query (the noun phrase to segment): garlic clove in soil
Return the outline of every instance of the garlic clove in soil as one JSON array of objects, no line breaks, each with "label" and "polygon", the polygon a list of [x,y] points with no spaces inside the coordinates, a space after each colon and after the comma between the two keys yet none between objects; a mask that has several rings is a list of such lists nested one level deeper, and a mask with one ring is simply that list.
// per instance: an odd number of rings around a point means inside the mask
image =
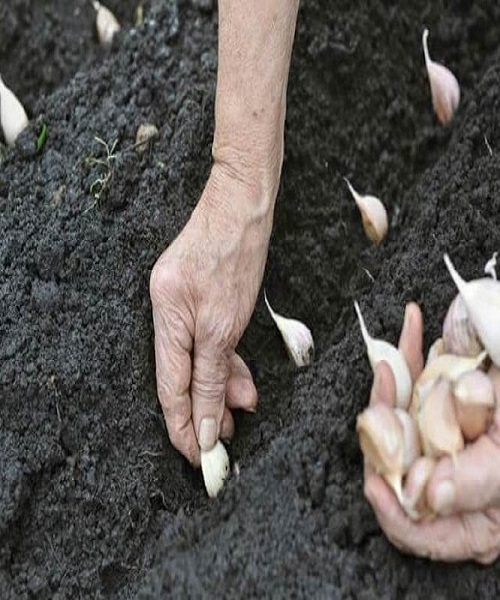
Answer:
[{"label": "garlic clove in soil", "polygon": [[149,144],[152,140],[158,136],[159,132],[157,127],[153,124],[148,123],[144,123],[139,126],[136,134],[135,147],[137,154],[143,154],[146,150]]},{"label": "garlic clove in soil", "polygon": [[412,387],[411,375],[405,359],[402,353],[393,345],[383,340],[372,338],[368,332],[358,302],[355,300],[354,305],[359,321],[363,339],[366,347],[369,360],[372,370],[375,371],[377,364],[381,361],[386,361],[390,366],[394,376],[396,385],[396,406],[405,410],[409,404]]},{"label": "garlic clove in soil", "polygon": [[404,450],[403,463],[403,474],[407,473],[414,462],[421,454],[421,448],[418,428],[416,422],[411,417],[407,411],[399,408],[395,408],[395,413],[401,425],[403,433]]},{"label": "garlic clove in soil", "polygon": [[201,458],[201,465],[205,486],[209,497],[216,497],[223,487],[224,483],[228,476],[230,471],[230,463],[228,454],[225,447],[219,439],[214,447],[208,451],[200,450]]},{"label": "garlic clove in soil", "polygon": [[415,461],[408,472],[405,481],[403,493],[404,500],[403,507],[408,516],[414,520],[419,520],[432,514],[431,510],[427,503],[426,493],[427,491],[427,483],[435,468],[436,462],[433,458],[426,456],[420,456]]},{"label": "garlic clove in soil", "polygon": [[495,392],[492,380],[482,371],[474,370],[463,374],[455,383],[453,387],[453,393],[455,400],[455,405],[458,421],[465,440],[471,442],[487,431],[492,422],[495,406]]},{"label": "garlic clove in soil", "polygon": [[421,403],[417,419],[423,451],[426,456],[437,458],[448,455],[454,456],[464,448],[464,439],[458,421],[450,382],[443,378],[439,378],[432,387]]},{"label": "garlic clove in soil", "polygon": [[386,237],[388,230],[388,219],[387,212],[382,202],[376,197],[369,195],[360,195],[353,187],[348,179],[343,177],[352,195],[361,214],[363,227],[368,238],[372,241],[378,244]]},{"label": "garlic clove in soil", "polygon": [[15,142],[18,136],[27,126],[29,122],[27,115],[23,106],[15,95],[5,84],[0,75],[0,121],[6,143],[8,146],[12,146]]},{"label": "garlic clove in soil", "polygon": [[111,44],[115,34],[120,31],[121,27],[118,21],[112,12],[106,7],[96,0],[91,0],[95,11],[96,11],[96,26],[99,42],[104,47],[109,47]]},{"label": "garlic clove in soil", "polygon": [[265,292],[264,297],[266,305],[271,316],[279,330],[283,338],[288,354],[298,368],[307,366],[312,362],[314,355],[314,343],[311,331],[304,323],[295,319],[286,318],[278,314],[271,308]]},{"label": "garlic clove in soil", "polygon": [[394,410],[383,404],[379,403],[366,409],[357,416],[356,430],[358,434],[360,446],[365,458],[373,467],[377,473],[383,476],[395,493],[398,500],[402,503],[402,485],[404,454],[404,439],[403,428]]},{"label": "garlic clove in soil", "polygon": [[430,364],[434,360],[445,353],[445,346],[443,338],[437,338],[434,342],[429,349],[427,356],[426,362],[426,366]]},{"label": "garlic clove in soil", "polygon": [[428,29],[425,29],[422,36],[422,42],[426,68],[429,80],[433,107],[439,121],[444,125],[448,124],[452,119],[460,101],[460,88],[457,80],[455,76],[447,67],[435,62],[430,58],[427,39],[429,34]]},{"label": "garlic clove in soil", "polygon": [[475,329],[478,336],[493,362],[500,367],[500,282],[490,278],[482,278],[466,282],[457,272],[447,254],[443,257],[447,267],[463,299],[471,322]]},{"label": "garlic clove in soil", "polygon": [[458,294],[450,305],[443,324],[443,341],[447,353],[463,356],[476,356],[483,348],[476,331],[470,320],[462,294]]}]

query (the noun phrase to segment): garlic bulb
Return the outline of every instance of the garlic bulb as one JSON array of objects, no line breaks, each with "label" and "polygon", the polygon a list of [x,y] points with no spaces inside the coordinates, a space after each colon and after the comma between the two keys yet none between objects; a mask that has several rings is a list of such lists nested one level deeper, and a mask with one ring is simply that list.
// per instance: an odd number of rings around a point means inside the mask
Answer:
[{"label": "garlic bulb", "polygon": [[414,462],[421,454],[421,449],[418,428],[415,421],[411,417],[408,412],[400,408],[396,408],[395,413],[401,424],[403,433],[404,450],[403,461],[403,474],[406,474]]},{"label": "garlic bulb", "polygon": [[427,490],[427,483],[435,468],[436,462],[433,458],[426,456],[419,456],[411,467],[407,475],[404,486],[403,497],[403,507],[410,518],[414,520],[419,520],[432,514],[427,502],[426,494]]},{"label": "garlic bulb", "polygon": [[360,195],[353,187],[347,178],[344,178],[361,214],[363,226],[367,237],[378,245],[386,236],[388,231],[388,221],[387,212],[381,201],[376,197],[369,195]]},{"label": "garlic bulb", "polygon": [[468,441],[473,441],[487,431],[492,421],[495,405],[495,392],[492,380],[482,371],[475,370],[464,373],[455,383],[453,387],[453,393],[455,400],[456,411],[459,424],[464,437]]},{"label": "garlic bulb", "polygon": [[421,402],[417,420],[424,454],[432,458],[439,458],[446,455],[454,456],[464,448],[464,439],[457,418],[450,381],[440,377],[430,391]]},{"label": "garlic bulb", "polygon": [[372,338],[368,332],[358,302],[354,302],[354,306],[358,317],[363,338],[372,370],[375,371],[377,364],[381,361],[386,361],[390,366],[394,376],[396,385],[396,405],[400,408],[406,409],[409,404],[412,386],[410,371],[403,355],[397,348],[386,341]]},{"label": "garlic bulb", "polygon": [[402,485],[404,454],[404,444],[403,429],[395,412],[385,404],[379,403],[364,410],[357,418],[356,428],[359,438],[360,447],[366,460],[370,463],[378,474],[382,475],[394,491],[401,504],[402,500]]},{"label": "garlic bulb", "polygon": [[462,356],[476,356],[483,348],[475,330],[471,322],[463,299],[461,295],[457,294],[450,306],[446,315],[443,325],[443,341],[447,353]]},{"label": "garlic bulb", "polygon": [[470,319],[484,347],[495,364],[500,367],[500,281],[488,278],[483,278],[465,282],[455,269],[448,255],[445,254],[444,259],[447,267],[463,299]]},{"label": "garlic bulb", "polygon": [[209,497],[215,497],[222,489],[225,481],[229,475],[230,469],[229,457],[225,447],[219,439],[214,447],[208,451],[200,450],[202,472],[206,489]]},{"label": "garlic bulb", "polygon": [[426,366],[438,357],[445,353],[445,347],[444,343],[443,338],[437,338],[434,342],[429,349],[426,361]]},{"label": "garlic bulb", "polygon": [[286,318],[276,313],[271,307],[268,301],[265,291],[264,296],[265,302],[271,316],[279,330],[283,338],[287,350],[290,357],[298,367],[303,367],[309,365],[312,361],[314,354],[314,344],[311,332],[305,324],[297,320]]},{"label": "garlic bulb", "polygon": [[29,121],[23,106],[12,91],[7,87],[0,75],[0,121],[6,143],[8,146],[12,146],[15,142],[18,136],[26,127]]},{"label": "garlic bulb", "polygon": [[96,27],[99,41],[102,46],[107,47],[111,45],[114,36],[121,28],[115,16],[111,11],[96,0],[92,0],[93,7],[96,12]]},{"label": "garlic bulb", "polygon": [[425,29],[422,36],[422,42],[426,68],[429,80],[431,91],[432,103],[437,117],[441,124],[445,125],[450,122],[459,104],[460,98],[460,88],[457,80],[455,76],[449,69],[438,63],[432,61],[429,54],[427,40],[429,32]]}]

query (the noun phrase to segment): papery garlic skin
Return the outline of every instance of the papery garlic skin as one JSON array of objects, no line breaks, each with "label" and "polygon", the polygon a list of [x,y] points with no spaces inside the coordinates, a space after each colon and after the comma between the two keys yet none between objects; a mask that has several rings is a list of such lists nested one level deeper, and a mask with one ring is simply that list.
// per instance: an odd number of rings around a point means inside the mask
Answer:
[{"label": "papery garlic skin", "polygon": [[229,475],[230,471],[230,463],[228,454],[225,447],[219,439],[214,447],[208,451],[200,450],[202,472],[206,489],[209,497],[216,497],[223,487],[225,481]]},{"label": "papery garlic skin", "polygon": [[466,282],[457,272],[447,254],[444,254],[444,261],[464,301],[470,319],[482,344],[495,364],[500,367],[500,282],[490,278],[482,278]]},{"label": "papery garlic skin", "polygon": [[355,300],[354,305],[356,311],[371,367],[374,372],[377,365],[380,361],[386,361],[389,365],[394,375],[396,386],[396,403],[397,407],[407,409],[410,400],[412,385],[411,377],[409,369],[403,354],[393,345],[383,340],[372,338],[368,332],[358,302]]},{"label": "papery garlic skin", "polygon": [[111,44],[115,34],[120,31],[121,27],[117,19],[111,11],[96,0],[92,0],[92,4],[96,12],[96,27],[100,44],[105,47],[109,47]]},{"label": "papery garlic skin", "polygon": [[12,146],[15,142],[18,136],[27,126],[29,122],[27,115],[22,104],[15,95],[5,84],[0,75],[0,122],[5,140],[8,146]]},{"label": "papery garlic skin", "polygon": [[453,387],[457,417],[464,439],[471,442],[474,441],[481,435],[487,431],[492,422],[495,406],[495,392],[493,382],[486,374],[481,371],[475,370],[463,374],[455,383]]},{"label": "papery garlic skin", "polygon": [[311,331],[304,323],[295,319],[286,318],[276,313],[270,305],[265,292],[264,297],[266,305],[271,316],[279,330],[283,338],[288,354],[298,368],[307,366],[312,362],[314,355],[314,343]]},{"label": "papery garlic skin", "polygon": [[412,465],[406,477],[403,493],[403,508],[410,518],[416,521],[430,516],[432,512],[427,503],[426,493],[427,491],[427,484],[435,468],[436,462],[433,458],[426,456],[419,456]]},{"label": "papery garlic skin", "polygon": [[388,219],[387,212],[382,202],[377,197],[369,195],[361,195],[355,190],[348,179],[344,178],[361,214],[364,231],[370,240],[377,244],[381,243],[386,236],[388,231]]},{"label": "papery garlic skin", "polygon": [[475,329],[469,317],[465,303],[461,294],[457,294],[450,306],[446,315],[443,325],[443,342],[447,353],[462,356],[476,356],[482,351],[483,347]]},{"label": "papery garlic skin", "polygon": [[445,353],[445,346],[443,338],[437,338],[434,342],[429,349],[426,361],[426,366],[430,364],[434,360]]},{"label": "papery garlic skin", "polygon": [[404,447],[403,460],[403,474],[406,474],[414,462],[421,454],[421,448],[418,428],[416,422],[411,417],[407,411],[399,408],[395,408],[395,413],[401,424],[403,433],[403,443]]},{"label": "papery garlic skin", "polygon": [[460,101],[460,88],[457,80],[455,76],[449,69],[442,65],[433,61],[430,57],[428,49],[428,44],[427,40],[429,32],[425,29],[422,36],[422,42],[426,68],[428,75],[431,91],[432,103],[437,117],[441,124],[446,125],[451,121],[458,106]]}]

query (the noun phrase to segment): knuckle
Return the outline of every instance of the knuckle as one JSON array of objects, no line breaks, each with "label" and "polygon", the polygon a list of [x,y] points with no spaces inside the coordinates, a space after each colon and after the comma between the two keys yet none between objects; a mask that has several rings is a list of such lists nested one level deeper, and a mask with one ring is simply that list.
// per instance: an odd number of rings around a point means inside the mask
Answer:
[{"label": "knuckle", "polygon": [[150,295],[153,302],[161,302],[175,294],[175,292],[178,288],[179,284],[179,278],[174,268],[170,268],[165,264],[159,261],[153,267],[150,276],[149,285]]}]

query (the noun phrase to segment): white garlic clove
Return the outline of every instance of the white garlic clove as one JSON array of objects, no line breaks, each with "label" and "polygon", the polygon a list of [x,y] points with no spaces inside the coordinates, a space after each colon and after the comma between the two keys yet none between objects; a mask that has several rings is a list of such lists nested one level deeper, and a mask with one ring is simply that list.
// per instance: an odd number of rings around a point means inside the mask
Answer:
[{"label": "white garlic clove", "polygon": [[469,317],[466,306],[461,294],[457,294],[450,306],[446,315],[443,325],[443,340],[446,353],[462,356],[477,356],[483,348],[476,331]]},{"label": "white garlic clove", "polygon": [[117,19],[111,11],[96,0],[92,0],[93,7],[96,12],[96,27],[99,41],[102,46],[107,47],[111,45],[114,35],[120,31],[121,27]]},{"label": "white garlic clove", "polygon": [[387,212],[382,202],[374,196],[368,195],[360,195],[353,187],[347,178],[344,178],[361,214],[363,227],[368,238],[372,241],[378,244],[386,237],[388,230],[388,219]]},{"label": "white garlic clove", "polygon": [[367,330],[358,302],[356,301],[354,305],[359,321],[363,339],[365,343],[370,364],[373,371],[375,371],[377,364],[382,361],[386,361],[390,366],[394,376],[396,385],[396,405],[400,408],[406,409],[409,403],[412,388],[412,384],[410,372],[404,356],[395,346],[383,340],[372,338]]},{"label": "white garlic clove", "polygon": [[360,446],[365,458],[373,467],[377,473],[384,477],[395,493],[399,501],[402,502],[402,485],[404,454],[404,439],[403,428],[395,412],[385,404],[379,403],[366,409],[357,416],[356,430],[358,434]]},{"label": "white garlic clove", "polygon": [[430,58],[427,41],[429,30],[425,29],[422,36],[422,42],[426,68],[429,80],[431,91],[432,103],[437,117],[441,124],[446,125],[451,121],[459,104],[460,98],[460,88],[457,80],[455,76],[447,67],[435,62]]},{"label": "white garlic clove", "polygon": [[416,422],[411,417],[407,411],[399,408],[395,408],[395,413],[401,424],[403,433],[404,450],[403,463],[403,474],[406,474],[414,462],[421,454],[421,448],[418,428]]},{"label": "white garlic clove", "polygon": [[434,342],[429,349],[426,361],[426,366],[438,357],[445,353],[445,346],[443,338],[438,338]]},{"label": "white garlic clove", "polygon": [[478,368],[487,356],[486,350],[473,357],[465,357],[448,354],[441,355],[425,366],[423,370],[414,385],[409,410],[411,416],[416,420],[421,401],[426,395],[436,380],[441,377],[453,382],[464,373]]},{"label": "white garlic clove", "polygon": [[450,382],[443,378],[439,378],[422,401],[418,413],[417,421],[424,454],[432,458],[438,458],[448,455],[454,456],[464,448],[464,439],[458,421]]},{"label": "white garlic clove", "polygon": [[6,143],[8,146],[12,146],[15,142],[18,136],[27,126],[29,122],[23,106],[15,95],[5,84],[0,75],[0,121]]},{"label": "white garlic clove", "polygon": [[146,150],[149,144],[154,138],[158,136],[158,129],[154,124],[144,123],[139,126],[136,134],[135,149],[138,154],[143,154]]},{"label": "white garlic clove", "polygon": [[229,457],[225,447],[219,439],[211,450],[207,451],[200,450],[202,472],[206,489],[209,497],[216,497],[223,487],[226,480],[230,472],[230,466]]},{"label": "white garlic clove", "polygon": [[486,432],[491,424],[495,407],[495,392],[492,380],[482,371],[475,370],[464,373],[455,383],[453,387],[457,417],[463,435],[466,440],[471,442],[477,439],[481,435]]},{"label": "white garlic clove", "polygon": [[427,503],[426,493],[427,491],[427,484],[435,468],[436,462],[433,458],[425,456],[419,456],[411,467],[406,477],[404,486],[403,495],[404,499],[403,504],[406,513],[414,520],[420,520],[433,514]]},{"label": "white garlic clove", "polygon": [[446,253],[444,259],[447,267],[464,301],[470,319],[484,347],[495,364],[500,367],[500,282],[490,278],[483,278],[465,282],[454,267]]},{"label": "white garlic clove", "polygon": [[311,332],[305,324],[295,319],[286,318],[278,314],[271,308],[265,292],[264,293],[265,302],[271,316],[279,330],[283,338],[288,354],[297,367],[302,367],[307,366],[312,362],[314,355],[314,343]]}]

